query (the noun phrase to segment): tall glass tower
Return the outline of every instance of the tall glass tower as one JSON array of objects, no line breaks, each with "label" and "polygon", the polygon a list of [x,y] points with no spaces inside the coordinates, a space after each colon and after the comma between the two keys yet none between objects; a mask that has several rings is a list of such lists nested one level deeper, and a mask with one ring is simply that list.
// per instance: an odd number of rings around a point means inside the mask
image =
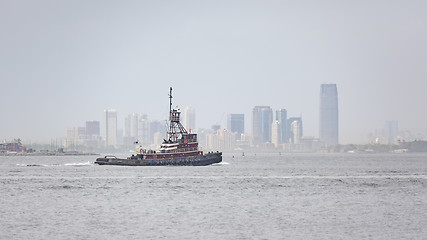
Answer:
[{"label": "tall glass tower", "polygon": [[244,114],[229,114],[227,120],[227,128],[232,132],[236,132],[240,138],[240,135],[244,133]]},{"label": "tall glass tower", "polygon": [[284,143],[288,142],[288,138],[287,123],[287,110],[285,109],[280,109],[276,110],[276,121],[280,122],[279,123],[280,130],[280,134],[279,143]]},{"label": "tall glass tower", "polygon": [[302,117],[290,117],[287,121],[288,141],[297,144],[299,144],[303,134],[303,128]]},{"label": "tall glass tower", "polygon": [[105,127],[104,132],[105,136],[106,146],[116,146],[117,144],[117,114],[116,110],[112,109],[108,109],[110,110],[104,110],[104,117]]},{"label": "tall glass tower", "polygon": [[256,106],[253,108],[252,115],[252,131],[253,143],[256,144],[271,142],[271,128],[273,120],[273,113],[271,107],[267,106]]},{"label": "tall glass tower", "polygon": [[185,128],[189,131],[191,131],[195,130],[196,126],[195,121],[196,116],[194,107],[188,106],[185,110],[184,120],[184,124]]},{"label": "tall glass tower", "polygon": [[336,84],[322,84],[320,91],[320,106],[319,133],[319,137],[322,142],[327,145],[338,145],[338,138],[339,134],[338,129],[339,124],[338,119],[338,103],[337,88]]}]

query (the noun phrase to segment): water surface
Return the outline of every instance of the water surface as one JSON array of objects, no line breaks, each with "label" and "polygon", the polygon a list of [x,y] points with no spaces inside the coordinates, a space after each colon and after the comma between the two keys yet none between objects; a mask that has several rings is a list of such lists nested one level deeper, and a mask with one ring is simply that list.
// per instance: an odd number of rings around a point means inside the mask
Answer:
[{"label": "water surface", "polygon": [[256,154],[250,153],[243,156],[235,154],[224,154],[223,163],[204,167],[144,167],[100,166],[92,164],[96,157],[92,156],[0,157],[0,239],[425,239],[427,222],[427,154]]}]

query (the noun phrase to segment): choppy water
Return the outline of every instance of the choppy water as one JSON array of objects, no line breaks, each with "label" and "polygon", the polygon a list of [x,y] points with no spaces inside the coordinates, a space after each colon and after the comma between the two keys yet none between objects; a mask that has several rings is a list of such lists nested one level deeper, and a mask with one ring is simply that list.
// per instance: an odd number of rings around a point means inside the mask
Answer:
[{"label": "choppy water", "polygon": [[324,155],[308,154],[248,154],[244,157],[225,154],[222,164],[203,167],[130,167],[93,165],[94,156],[71,157],[0,157],[0,239],[427,239],[427,155],[419,154],[353,154],[328,154]]}]

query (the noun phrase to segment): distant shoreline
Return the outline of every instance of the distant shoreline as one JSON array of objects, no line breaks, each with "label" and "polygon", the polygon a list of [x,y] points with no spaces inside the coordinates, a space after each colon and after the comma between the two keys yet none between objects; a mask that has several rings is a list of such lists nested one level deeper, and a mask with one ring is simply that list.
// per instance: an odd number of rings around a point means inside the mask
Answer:
[{"label": "distant shoreline", "polygon": [[49,152],[43,153],[45,152],[28,153],[24,153],[20,152],[21,153],[0,153],[0,156],[82,156],[101,155],[97,153],[91,153],[73,152],[67,152],[63,153],[57,152]]}]

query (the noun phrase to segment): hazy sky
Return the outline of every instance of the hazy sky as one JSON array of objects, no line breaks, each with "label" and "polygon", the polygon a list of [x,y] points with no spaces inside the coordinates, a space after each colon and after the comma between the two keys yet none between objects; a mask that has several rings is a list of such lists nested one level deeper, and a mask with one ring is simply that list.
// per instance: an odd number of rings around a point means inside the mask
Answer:
[{"label": "hazy sky", "polygon": [[211,124],[220,123],[225,127],[227,113],[245,113],[247,132],[251,130],[251,109],[257,105],[268,105],[274,109],[286,107],[289,116],[303,116],[304,135],[318,137],[319,97],[321,83],[337,83],[339,97],[340,143],[367,142],[367,133],[383,126],[385,120],[399,120],[399,129],[407,129],[416,132],[427,130],[427,1],[406,0],[312,1],[231,1],[38,1],[0,0],[0,79],[1,97],[0,140],[18,138],[49,142],[53,138],[66,136],[66,128],[70,126],[83,126],[86,120],[103,120],[103,109],[116,108],[120,119],[133,112],[148,114],[150,119],[166,120],[168,108],[168,88],[174,86],[175,104],[182,109],[191,104],[196,110],[197,127],[209,128]]}]

